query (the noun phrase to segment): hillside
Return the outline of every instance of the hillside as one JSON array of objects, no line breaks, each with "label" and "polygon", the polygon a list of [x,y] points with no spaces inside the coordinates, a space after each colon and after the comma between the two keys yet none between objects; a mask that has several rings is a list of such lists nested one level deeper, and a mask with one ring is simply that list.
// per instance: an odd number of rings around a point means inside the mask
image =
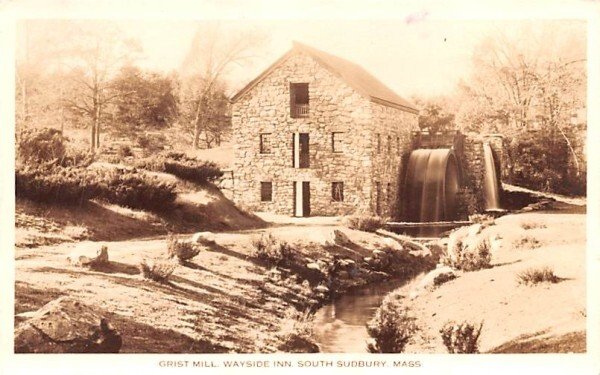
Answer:
[{"label": "hillside", "polygon": [[173,208],[170,212],[153,213],[101,202],[91,201],[78,206],[68,207],[32,202],[25,199],[16,199],[16,247],[32,247],[86,239],[97,241],[134,239],[166,234],[170,232],[181,233],[190,233],[204,231],[240,230],[263,227],[268,224],[259,217],[239,209],[212,184],[196,185],[179,180],[172,175],[162,174],[164,179],[177,183],[179,192]]},{"label": "hillside", "polygon": [[[586,215],[545,212],[508,215],[497,219],[495,224],[484,230],[484,234],[495,236],[500,239],[500,245],[492,255],[492,268],[478,271],[461,273],[459,277],[431,290],[416,294],[410,290],[421,282],[417,279],[401,293],[414,295],[409,305],[422,330],[414,344],[409,346],[407,351],[413,353],[446,353],[438,331],[448,321],[479,323],[484,322],[480,340],[480,351],[485,352],[585,352],[586,308],[586,268],[585,264],[586,234]],[[535,285],[518,284],[517,275],[526,269],[550,266],[558,278],[558,283],[543,283]]]}]

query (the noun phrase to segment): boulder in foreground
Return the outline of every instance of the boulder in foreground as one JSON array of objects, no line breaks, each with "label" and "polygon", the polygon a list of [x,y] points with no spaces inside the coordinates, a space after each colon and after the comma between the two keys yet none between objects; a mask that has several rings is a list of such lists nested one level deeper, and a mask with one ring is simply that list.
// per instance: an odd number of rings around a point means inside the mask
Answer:
[{"label": "boulder in foreground", "polygon": [[122,339],[120,335],[111,325],[106,318],[102,317],[91,307],[73,298],[65,296],[50,302],[35,312],[31,314],[31,318],[24,322],[15,329],[14,353],[117,353],[121,349]]},{"label": "boulder in foreground", "polygon": [[196,243],[207,246],[212,245],[216,243],[214,233],[210,232],[198,232],[193,235],[191,239],[191,243]]},{"label": "boulder in foreground", "polygon": [[67,256],[67,259],[72,265],[86,267],[92,267],[105,265],[109,264],[108,249],[105,245],[98,249],[89,246],[87,247],[81,247],[74,250]]}]

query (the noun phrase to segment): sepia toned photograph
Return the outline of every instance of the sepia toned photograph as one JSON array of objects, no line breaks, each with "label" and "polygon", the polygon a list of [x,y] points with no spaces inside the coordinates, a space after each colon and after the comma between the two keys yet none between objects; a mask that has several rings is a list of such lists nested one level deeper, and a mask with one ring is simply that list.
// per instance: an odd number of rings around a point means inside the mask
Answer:
[{"label": "sepia toned photograph", "polygon": [[[457,354],[589,353],[588,308],[586,281],[588,150],[588,25],[585,19],[439,19],[425,10],[392,19],[283,19],[29,18],[16,21],[14,92],[14,307],[13,354],[25,353],[238,354],[244,353]],[[400,357],[397,367],[421,367],[418,357]],[[310,355],[299,366],[312,367]]]}]

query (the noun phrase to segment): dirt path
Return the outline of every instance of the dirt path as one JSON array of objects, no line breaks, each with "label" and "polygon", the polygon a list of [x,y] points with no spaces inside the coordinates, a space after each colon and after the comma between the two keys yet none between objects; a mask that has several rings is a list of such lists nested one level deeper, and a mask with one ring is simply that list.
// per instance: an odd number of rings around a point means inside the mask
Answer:
[{"label": "dirt path", "polygon": [[[290,317],[297,310],[292,306],[306,303],[298,285],[284,286],[271,282],[266,275],[269,268],[252,258],[251,240],[262,232],[269,232],[288,242],[306,241],[308,232],[312,241],[319,241],[331,234],[332,226],[312,226],[298,227],[282,226],[265,229],[216,234],[216,244],[200,254],[188,265],[178,267],[167,285],[141,279],[137,266],[142,258],[164,255],[166,251],[166,240],[165,236],[152,239],[109,242],[96,242],[88,241],[39,247],[34,249],[16,248],[16,313],[34,310],[58,296],[66,294],[94,303],[109,316],[124,338],[123,352],[275,352],[283,339],[281,335],[289,329]],[[66,258],[72,250],[89,247],[98,249],[103,245],[108,246],[111,265],[99,271],[68,265]],[[378,245],[379,237],[373,234],[343,229],[353,241],[373,249]],[[371,252],[349,248],[345,256],[360,259]]]}]

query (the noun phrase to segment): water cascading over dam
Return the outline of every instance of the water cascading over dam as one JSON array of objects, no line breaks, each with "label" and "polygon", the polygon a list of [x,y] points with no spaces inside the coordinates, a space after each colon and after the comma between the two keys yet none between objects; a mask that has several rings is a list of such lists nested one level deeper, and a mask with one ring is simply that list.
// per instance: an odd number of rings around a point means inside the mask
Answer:
[{"label": "water cascading over dam", "polygon": [[489,143],[483,143],[484,159],[484,193],[485,205],[487,210],[496,210],[500,209],[499,195],[498,180],[495,162],[493,152]]},{"label": "water cascading over dam", "polygon": [[460,183],[460,177],[457,160],[452,149],[443,149],[417,149],[411,153],[408,163],[406,178],[406,219],[413,222],[435,222],[456,220],[456,197]]}]

